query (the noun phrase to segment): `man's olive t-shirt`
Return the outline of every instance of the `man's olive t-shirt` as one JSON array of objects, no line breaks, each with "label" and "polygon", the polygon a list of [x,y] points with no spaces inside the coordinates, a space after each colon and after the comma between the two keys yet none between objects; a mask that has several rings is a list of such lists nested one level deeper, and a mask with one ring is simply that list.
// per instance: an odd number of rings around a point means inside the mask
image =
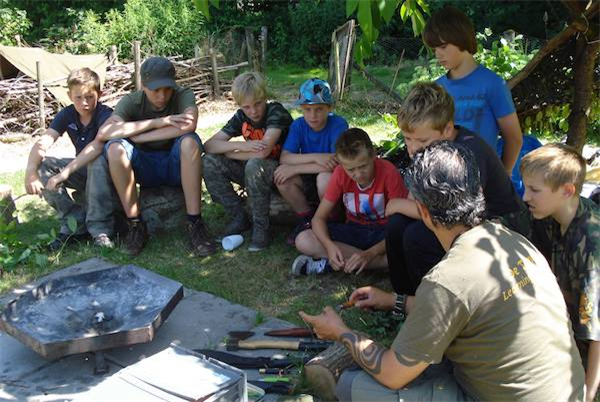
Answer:
[{"label": "man's olive t-shirt", "polygon": [[[156,110],[149,101],[143,91],[137,91],[127,95],[120,100],[115,107],[114,114],[120,117],[127,122],[157,118],[184,113],[185,108],[196,107],[195,100],[195,96],[192,90],[188,88],[176,87],[173,91],[172,96],[167,105],[163,110]],[[161,150],[162,151],[170,150],[176,138],[171,139],[155,141],[138,145],[142,150],[151,151]]]},{"label": "man's olive t-shirt", "polygon": [[431,363],[440,362],[444,354],[453,362],[455,379],[468,394],[480,400],[513,401],[583,401],[584,372],[574,339],[564,300],[557,283],[543,255],[525,238],[499,224],[486,222],[460,235],[446,255],[423,279],[416,293],[415,306],[394,342],[392,350],[406,358]]}]

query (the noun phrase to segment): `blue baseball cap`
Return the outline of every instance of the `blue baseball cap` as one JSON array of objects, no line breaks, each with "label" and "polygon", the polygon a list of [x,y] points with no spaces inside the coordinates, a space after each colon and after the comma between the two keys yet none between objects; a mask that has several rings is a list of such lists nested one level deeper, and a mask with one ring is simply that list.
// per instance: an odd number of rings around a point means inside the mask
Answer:
[{"label": "blue baseball cap", "polygon": [[295,104],[297,106],[305,104],[333,104],[333,99],[331,93],[331,89],[329,85],[326,81],[316,78],[311,78],[302,84],[299,91],[299,97]]}]

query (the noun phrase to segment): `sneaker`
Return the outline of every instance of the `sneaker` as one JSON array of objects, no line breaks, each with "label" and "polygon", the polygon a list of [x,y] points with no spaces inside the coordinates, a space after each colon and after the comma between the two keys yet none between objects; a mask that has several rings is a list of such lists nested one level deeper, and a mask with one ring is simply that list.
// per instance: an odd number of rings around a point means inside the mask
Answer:
[{"label": "sneaker", "polygon": [[48,244],[48,249],[53,252],[58,250],[68,243],[71,243],[75,241],[79,241],[83,240],[87,238],[87,234],[82,234],[76,235],[63,233],[59,233],[53,241]]},{"label": "sneaker", "polygon": [[329,264],[327,258],[313,259],[312,257],[305,255],[299,255],[294,261],[292,265],[292,274],[296,276],[305,275],[315,275],[333,272],[333,268]]},{"label": "sneaker", "polygon": [[269,231],[261,228],[254,227],[253,229],[252,238],[249,246],[248,251],[252,252],[256,252],[261,251],[268,247],[270,243],[270,238]]},{"label": "sneaker", "polygon": [[94,237],[94,245],[105,248],[114,248],[114,244],[112,240],[110,239],[108,235],[102,233]]},{"label": "sneaker", "polygon": [[216,253],[216,244],[209,235],[203,221],[199,219],[195,223],[188,222],[187,230],[194,253],[197,256],[204,257]]},{"label": "sneaker", "polygon": [[128,233],[125,240],[124,246],[127,253],[131,256],[138,256],[143,249],[148,238],[147,230],[145,222],[138,220],[133,221],[129,220],[128,223]]},{"label": "sneaker", "polygon": [[224,237],[235,234],[240,234],[250,229],[252,226],[247,214],[244,210],[243,212],[235,214],[232,220],[227,226],[224,231],[223,236]]},{"label": "sneaker", "polygon": [[293,228],[286,238],[286,243],[291,246],[295,246],[295,240],[298,235],[303,231],[311,228],[311,221],[308,221],[300,223]]}]

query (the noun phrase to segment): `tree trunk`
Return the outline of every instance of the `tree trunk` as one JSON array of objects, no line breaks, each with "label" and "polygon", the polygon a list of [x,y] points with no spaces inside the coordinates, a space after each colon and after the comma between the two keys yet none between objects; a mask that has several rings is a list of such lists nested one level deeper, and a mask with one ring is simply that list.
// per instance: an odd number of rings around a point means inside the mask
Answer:
[{"label": "tree trunk", "polygon": [[594,68],[600,52],[600,42],[588,44],[585,36],[581,34],[576,43],[576,53],[574,63],[574,82],[573,101],[571,105],[571,111],[568,119],[569,129],[567,136],[567,144],[572,146],[579,152],[581,152],[585,144],[592,97]]}]

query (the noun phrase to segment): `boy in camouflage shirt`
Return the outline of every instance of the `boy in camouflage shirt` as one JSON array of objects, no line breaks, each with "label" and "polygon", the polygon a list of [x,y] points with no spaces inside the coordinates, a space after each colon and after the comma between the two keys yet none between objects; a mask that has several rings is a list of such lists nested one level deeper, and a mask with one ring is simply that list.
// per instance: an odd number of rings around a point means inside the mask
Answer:
[{"label": "boy in camouflage shirt", "polygon": [[[222,236],[241,233],[253,227],[252,237],[248,251],[261,251],[270,244],[269,219],[271,192],[275,188],[273,180],[275,170],[279,165],[279,156],[287,135],[289,127],[293,120],[290,114],[279,102],[267,102],[266,82],[261,74],[254,72],[247,72],[236,77],[232,85],[232,94],[240,108],[223,128],[211,137],[205,144],[206,152],[203,156],[205,171],[204,177],[207,189],[214,201],[223,205],[232,218]],[[247,189],[249,205],[252,216],[252,222],[248,217],[243,200],[233,188],[233,182]],[[234,137],[243,137],[244,141],[229,141]]]},{"label": "boy in camouflage shirt", "polygon": [[549,144],[535,150],[523,158],[520,169],[525,186],[524,200],[530,209],[503,217],[505,224],[530,239],[548,260],[560,286],[568,307],[574,333],[586,371],[587,401],[593,400],[600,382],[600,332],[599,309],[600,287],[599,279],[600,261],[600,208],[591,201],[579,196],[583,185],[586,169],[585,161],[573,148],[560,144]]}]

